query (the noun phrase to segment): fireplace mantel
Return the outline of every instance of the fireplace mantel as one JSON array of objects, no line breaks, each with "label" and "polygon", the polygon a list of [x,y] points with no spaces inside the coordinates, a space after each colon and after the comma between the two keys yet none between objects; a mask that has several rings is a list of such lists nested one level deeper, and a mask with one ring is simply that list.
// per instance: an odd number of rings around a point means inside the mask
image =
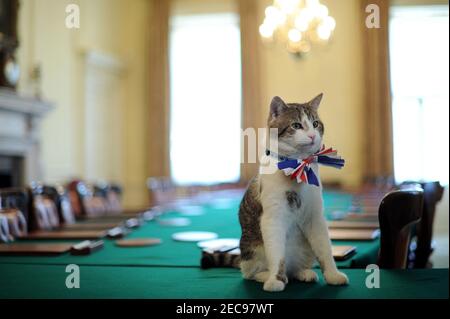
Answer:
[{"label": "fireplace mantel", "polygon": [[11,90],[7,89],[0,89],[0,111],[8,111],[21,113],[35,116],[39,116],[43,115],[52,109],[52,105],[48,102],[29,97],[19,95],[15,92]]},{"label": "fireplace mantel", "polygon": [[22,169],[19,185],[11,185],[14,186],[21,186],[35,180],[42,180],[42,168],[40,154],[40,124],[42,117],[54,107],[51,103],[30,97],[23,96],[9,89],[0,89],[0,157],[13,157],[20,160]]}]

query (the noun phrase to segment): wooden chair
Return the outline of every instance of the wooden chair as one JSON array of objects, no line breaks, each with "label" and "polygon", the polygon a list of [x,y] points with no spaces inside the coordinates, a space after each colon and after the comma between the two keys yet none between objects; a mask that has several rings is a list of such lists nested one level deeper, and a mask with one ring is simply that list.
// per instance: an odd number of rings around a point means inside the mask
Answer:
[{"label": "wooden chair", "polygon": [[165,207],[170,207],[176,201],[177,197],[177,186],[171,181],[170,177],[149,177],[147,180],[147,187],[149,191],[150,198],[150,202],[152,206]]},{"label": "wooden chair", "polygon": [[429,259],[434,249],[432,244],[433,236],[433,226],[437,203],[442,199],[443,195],[444,189],[439,182],[427,182],[421,184],[424,190],[423,212],[421,221],[417,224],[416,231],[417,241],[414,253],[413,268],[431,268],[432,266]]},{"label": "wooden chair", "polygon": [[60,185],[52,185],[44,184],[42,187],[42,193],[54,202],[57,209],[58,214],[61,224],[61,226],[66,225],[73,224],[76,222],[74,213],[71,205],[68,190],[64,186]]},{"label": "wooden chair", "polygon": [[30,230],[50,230],[59,228],[61,220],[58,211],[56,202],[56,198],[52,192],[48,192],[48,188],[47,188],[41,183],[35,182],[31,182],[29,189],[30,203],[29,220]]},{"label": "wooden chair", "polygon": [[399,187],[403,189],[409,187],[412,185],[419,185],[424,191],[423,212],[421,220],[418,224],[415,225],[412,235],[412,240],[410,246],[410,251],[408,257],[408,268],[431,268],[432,265],[429,259],[434,249],[433,238],[433,228],[436,206],[438,202],[442,199],[444,189],[439,182],[423,182],[407,181],[402,183]]},{"label": "wooden chair", "polygon": [[121,202],[122,189],[119,185],[102,182],[103,183],[96,183],[94,186],[94,195],[102,198],[105,204],[107,215],[117,215],[123,213],[123,208]]},{"label": "wooden chair", "polygon": [[76,218],[81,218],[84,214],[84,210],[83,210],[81,198],[78,191],[78,184],[82,181],[76,180],[71,180],[66,186],[67,189],[70,202],[73,212]]},{"label": "wooden chair", "polygon": [[379,220],[381,233],[380,242],[380,251],[378,264],[380,268],[388,268],[405,269],[407,266],[407,258],[412,226],[418,223],[422,215],[424,194],[422,189],[416,186],[409,187],[411,188],[392,191],[387,194],[382,200],[379,209]]},{"label": "wooden chair", "polygon": [[29,193],[26,188],[6,188],[4,189],[0,189],[0,215],[3,217],[6,224],[2,223],[1,227],[3,236],[0,236],[0,242],[4,242],[12,240],[16,237],[24,235],[29,231],[29,216],[30,208]]},{"label": "wooden chair", "polygon": [[69,191],[70,202],[75,215],[77,218],[94,217],[102,216],[107,214],[107,209],[106,204],[101,196],[95,194],[94,186],[79,180],[74,180],[69,183],[67,187]]},{"label": "wooden chair", "polygon": [[27,188],[4,188],[0,190],[0,207],[4,209],[7,208],[16,208],[21,210],[26,218],[28,219],[29,209],[29,196]]}]

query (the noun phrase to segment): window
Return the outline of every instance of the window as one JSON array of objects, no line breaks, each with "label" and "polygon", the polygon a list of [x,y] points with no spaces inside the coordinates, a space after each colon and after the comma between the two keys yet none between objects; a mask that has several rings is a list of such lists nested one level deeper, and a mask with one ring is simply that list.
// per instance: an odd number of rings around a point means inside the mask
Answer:
[{"label": "window", "polygon": [[390,47],[393,106],[394,160],[395,178],[400,182],[407,180],[438,180],[442,183],[447,185],[449,180],[449,97],[448,89],[449,85],[449,27],[448,6],[436,6],[414,7],[393,7],[390,23]]},{"label": "window", "polygon": [[215,14],[184,16],[176,16],[171,19],[170,42],[170,98],[171,102],[170,121],[170,164],[172,177],[175,183],[183,185],[192,184],[209,184],[238,181],[240,174],[240,139],[241,117],[241,81],[240,34],[238,16],[234,14]]}]

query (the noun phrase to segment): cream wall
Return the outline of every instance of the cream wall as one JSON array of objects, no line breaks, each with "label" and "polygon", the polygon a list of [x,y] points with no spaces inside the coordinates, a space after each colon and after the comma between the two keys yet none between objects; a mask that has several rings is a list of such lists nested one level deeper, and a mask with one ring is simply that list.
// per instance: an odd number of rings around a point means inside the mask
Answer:
[{"label": "cream wall", "polygon": [[[313,47],[309,55],[300,58],[289,54],[281,44],[262,45],[260,49],[261,53],[262,75],[261,82],[264,102],[261,122],[265,123],[271,98],[276,95],[281,96],[287,102],[305,102],[323,91],[324,97],[319,111],[325,126],[325,143],[337,149],[346,160],[346,167],[341,171],[327,168],[321,169],[321,176],[324,181],[339,181],[348,186],[354,186],[361,182],[363,171],[363,146],[364,140],[363,113],[364,93],[362,35],[361,24],[365,22],[359,0],[321,1],[328,6],[330,14],[336,19],[337,26],[331,42],[325,47]],[[264,17],[264,8],[273,2],[269,0],[263,0],[260,5],[261,23]]]},{"label": "cream wall", "polygon": [[[37,63],[41,65],[42,75],[41,91],[44,98],[53,102],[57,106],[43,121],[42,130],[44,174],[44,180],[51,182],[63,181],[75,177],[114,180],[121,183],[125,189],[125,206],[130,207],[139,207],[147,203],[147,194],[145,188],[147,151],[146,119],[148,115],[146,108],[146,53],[148,41],[145,41],[149,10],[146,0],[123,1],[119,0],[20,0],[19,27],[20,45],[18,57],[22,72],[19,88],[20,92],[27,94],[31,93],[30,69]],[[124,69],[120,75],[121,98],[119,104],[106,116],[108,120],[99,119],[109,129],[101,135],[95,129],[95,123],[86,123],[86,116],[95,110],[85,108],[85,96],[86,54],[90,52],[95,52],[112,59]],[[77,3],[80,7],[80,29],[66,29],[65,24],[65,8],[68,3]],[[93,157],[86,144],[86,137],[95,137],[94,147],[101,146],[105,148],[107,155],[120,154],[121,158],[111,157],[115,160],[107,160],[107,156],[86,162]],[[86,176],[87,169],[94,172],[94,176]],[[93,163],[97,166],[87,167],[87,163]]]},{"label": "cream wall", "polygon": [[74,63],[74,52],[72,48],[73,38],[70,32],[63,27],[64,19],[64,1],[20,1],[19,22],[19,36],[20,46],[18,52],[18,57],[22,72],[19,88],[20,92],[28,93],[31,91],[29,75],[32,65],[39,63],[42,67],[41,93],[43,97],[52,101],[57,107],[49,113],[43,122],[42,129],[43,136],[42,151],[45,177],[52,179],[64,176],[69,176],[79,171],[80,164],[73,146],[75,139],[75,122],[69,119],[76,117],[76,107],[73,102],[75,81],[73,77]]}]

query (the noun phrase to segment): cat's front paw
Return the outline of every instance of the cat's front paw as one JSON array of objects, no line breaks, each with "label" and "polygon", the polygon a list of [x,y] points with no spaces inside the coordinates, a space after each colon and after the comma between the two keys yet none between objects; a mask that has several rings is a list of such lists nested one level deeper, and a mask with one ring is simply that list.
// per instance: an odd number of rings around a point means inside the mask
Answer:
[{"label": "cat's front paw", "polygon": [[335,271],[324,272],[323,274],[326,282],[330,285],[347,285],[349,282],[348,277],[343,273],[335,270]]},{"label": "cat's front paw", "polygon": [[269,278],[264,284],[263,288],[265,291],[274,292],[279,292],[284,290],[285,288],[285,283],[275,278]]},{"label": "cat's front paw", "polygon": [[318,276],[316,272],[315,272],[311,269],[309,269],[299,270],[295,277],[298,280],[302,282],[317,282],[318,280]]}]

